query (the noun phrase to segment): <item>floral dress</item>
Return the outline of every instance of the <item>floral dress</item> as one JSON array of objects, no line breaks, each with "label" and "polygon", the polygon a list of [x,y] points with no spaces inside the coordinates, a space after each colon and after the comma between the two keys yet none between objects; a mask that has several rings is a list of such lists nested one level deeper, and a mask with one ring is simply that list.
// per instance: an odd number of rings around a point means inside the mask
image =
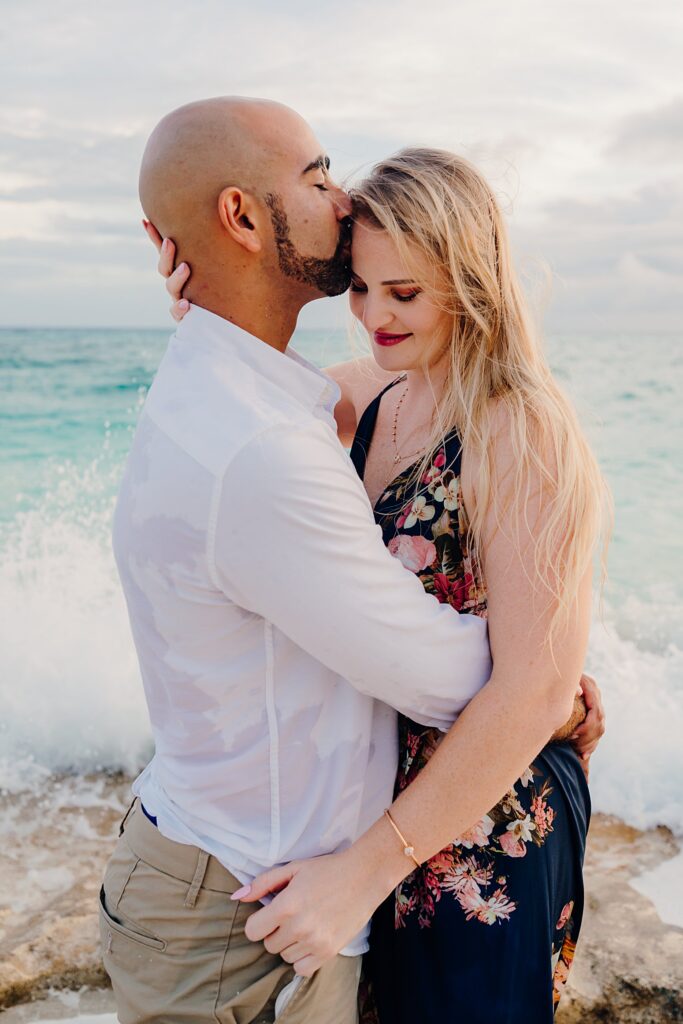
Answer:
[{"label": "floral dress", "polygon": [[[547,1024],[552,1021],[572,962],[583,910],[582,868],[590,805],[586,781],[577,756],[569,743],[549,743],[506,795],[479,821],[405,879],[375,913],[361,991],[361,1024]],[[461,443],[454,430],[432,457],[429,468],[416,485],[414,464],[394,479],[378,499],[374,512],[390,552],[419,577],[426,591],[458,612],[487,615],[486,590],[471,540],[460,484]],[[399,716],[400,751],[396,793],[408,786],[432,755],[444,734]],[[362,479],[381,399],[387,388],[365,409],[350,453]]]}]

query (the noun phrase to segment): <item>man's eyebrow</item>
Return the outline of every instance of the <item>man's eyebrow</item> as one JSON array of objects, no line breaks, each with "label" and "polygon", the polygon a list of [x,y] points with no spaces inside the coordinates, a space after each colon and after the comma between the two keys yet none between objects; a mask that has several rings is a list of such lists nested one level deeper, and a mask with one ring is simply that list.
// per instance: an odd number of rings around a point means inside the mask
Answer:
[{"label": "man's eyebrow", "polygon": [[302,177],[312,170],[317,169],[328,171],[330,167],[330,158],[326,155],[319,155],[316,159],[309,163],[302,173]]}]

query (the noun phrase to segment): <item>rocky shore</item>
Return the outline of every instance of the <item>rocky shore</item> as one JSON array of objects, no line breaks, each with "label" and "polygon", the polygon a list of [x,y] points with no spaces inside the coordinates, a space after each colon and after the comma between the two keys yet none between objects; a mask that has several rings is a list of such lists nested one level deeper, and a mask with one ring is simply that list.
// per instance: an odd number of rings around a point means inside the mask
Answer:
[{"label": "rocky shore", "polygon": [[[7,1023],[39,1019],[61,990],[61,1012],[50,1012],[53,1019],[90,1006],[104,1010],[109,1004],[105,993],[91,992],[106,987],[106,978],[99,961],[96,898],[104,863],[113,843],[117,824],[128,801],[129,779],[100,775],[76,779],[46,778],[38,792],[0,796],[3,845],[0,851],[0,1010]],[[585,920],[570,981],[558,1014],[558,1024],[591,1024],[595,1022],[654,1024],[683,1021],[683,928],[662,921],[653,903],[629,884],[631,880],[678,854],[678,843],[666,827],[641,833],[612,817],[597,814],[591,827],[586,866],[587,903]],[[35,1003],[31,1017],[23,1004],[46,999],[47,1003]],[[87,992],[77,1000],[76,991]]]}]

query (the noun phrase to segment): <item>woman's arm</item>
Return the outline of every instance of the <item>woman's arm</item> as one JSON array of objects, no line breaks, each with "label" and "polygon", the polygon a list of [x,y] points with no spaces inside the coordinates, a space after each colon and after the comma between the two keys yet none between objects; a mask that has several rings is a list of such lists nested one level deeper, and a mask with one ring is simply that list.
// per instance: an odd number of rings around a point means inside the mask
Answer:
[{"label": "woman's arm", "polygon": [[[487,514],[481,543],[489,602],[489,628],[494,664],[491,679],[461,714],[423,770],[392,806],[392,816],[421,863],[430,858],[487,813],[528,767],[551,736],[568,719],[586,651],[590,613],[591,583],[588,574],[583,582],[574,614],[562,635],[556,638],[552,652],[546,641],[555,606],[540,595],[533,576],[535,538],[548,509],[538,480],[530,480],[530,497],[520,517],[520,536],[516,546],[505,529],[499,529],[493,509]],[[271,870],[258,878],[244,899],[257,899],[266,892],[286,886],[270,905],[255,913],[246,927],[250,940],[264,939],[270,952],[281,952],[300,974],[309,975],[347,943],[391,891],[413,868],[388,820],[382,818],[344,852]],[[510,494],[515,462],[505,414],[500,411],[492,444],[493,488],[504,504]]]}]

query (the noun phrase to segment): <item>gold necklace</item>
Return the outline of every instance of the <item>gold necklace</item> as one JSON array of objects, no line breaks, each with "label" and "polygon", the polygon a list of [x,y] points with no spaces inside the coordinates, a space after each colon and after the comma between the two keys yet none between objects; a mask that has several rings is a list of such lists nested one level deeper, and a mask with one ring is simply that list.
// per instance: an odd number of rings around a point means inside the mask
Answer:
[{"label": "gold necklace", "polygon": [[410,454],[406,454],[402,455],[398,450],[397,437],[397,429],[399,413],[402,405],[408,392],[408,386],[407,384],[397,404],[394,417],[392,436],[393,447],[395,452],[393,463],[395,465],[407,458],[415,459],[425,452],[426,446],[425,444],[417,451]]}]

